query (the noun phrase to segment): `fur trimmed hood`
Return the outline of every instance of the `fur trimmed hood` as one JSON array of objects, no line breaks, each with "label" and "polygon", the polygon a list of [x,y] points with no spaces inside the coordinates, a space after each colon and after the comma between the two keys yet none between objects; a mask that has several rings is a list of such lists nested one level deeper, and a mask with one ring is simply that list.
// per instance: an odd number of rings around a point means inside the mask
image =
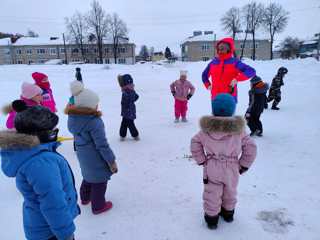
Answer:
[{"label": "fur trimmed hood", "polygon": [[14,131],[0,131],[0,148],[3,149],[10,149],[27,148],[31,148],[40,145],[40,141],[38,137],[36,136],[18,133]]},{"label": "fur trimmed hood", "polygon": [[204,116],[200,119],[200,126],[202,131],[206,133],[213,133],[211,132],[219,133],[234,134],[238,134],[244,131],[245,129],[245,122],[244,118],[240,116],[228,117],[205,116]]},{"label": "fur trimmed hood", "polygon": [[67,106],[64,111],[66,115],[72,115],[89,116],[91,115],[95,116],[100,117],[102,116],[102,112],[94,109],[88,108],[81,108],[73,106]]}]

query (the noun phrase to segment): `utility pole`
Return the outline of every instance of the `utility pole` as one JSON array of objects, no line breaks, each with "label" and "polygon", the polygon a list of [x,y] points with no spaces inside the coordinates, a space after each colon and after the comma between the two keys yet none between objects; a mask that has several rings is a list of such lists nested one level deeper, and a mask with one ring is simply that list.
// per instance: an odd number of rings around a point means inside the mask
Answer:
[{"label": "utility pole", "polygon": [[214,33],[214,48],[213,46],[214,50],[214,57],[216,57],[216,41],[217,41],[216,37],[216,33]]},{"label": "utility pole", "polygon": [[63,32],[63,36],[64,48],[65,62],[65,64],[68,64],[67,51],[65,40],[65,36]]}]

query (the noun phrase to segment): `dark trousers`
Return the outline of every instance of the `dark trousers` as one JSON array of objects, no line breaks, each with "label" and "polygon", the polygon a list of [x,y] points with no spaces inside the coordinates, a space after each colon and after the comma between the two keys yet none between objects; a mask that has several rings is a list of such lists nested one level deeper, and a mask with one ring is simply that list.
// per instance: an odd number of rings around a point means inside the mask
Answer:
[{"label": "dark trousers", "polygon": [[281,99],[281,92],[277,92],[273,93],[270,93],[267,99],[268,102],[274,101],[273,102],[272,106],[275,107],[280,103]]},{"label": "dark trousers", "polygon": [[129,129],[131,136],[135,138],[136,137],[140,134],[139,133],[134,123],[134,120],[132,119],[123,118],[121,123],[120,130],[120,136],[124,138],[127,134],[127,129]]},{"label": "dark trousers", "polygon": [[83,202],[91,201],[92,211],[94,211],[101,210],[105,205],[105,195],[107,187],[107,182],[101,183],[90,183],[83,180],[80,189],[80,197]]},{"label": "dark trousers", "polygon": [[257,130],[261,131],[262,134],[263,130],[262,123],[260,120],[261,113],[259,114],[251,114],[248,120],[248,125],[251,131],[251,132],[255,132]]}]

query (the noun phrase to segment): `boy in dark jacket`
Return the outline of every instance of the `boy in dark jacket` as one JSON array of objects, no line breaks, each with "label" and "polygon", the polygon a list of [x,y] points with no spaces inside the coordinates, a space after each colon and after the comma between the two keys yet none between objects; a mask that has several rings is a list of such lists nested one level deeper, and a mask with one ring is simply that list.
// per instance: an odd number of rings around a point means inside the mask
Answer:
[{"label": "boy in dark jacket", "polygon": [[139,135],[139,133],[135,125],[134,121],[136,118],[136,109],[135,102],[138,100],[139,96],[135,91],[132,77],[128,74],[124,74],[126,75],[119,75],[118,77],[118,81],[122,91],[121,108],[121,116],[123,117],[120,128],[120,141],[124,141],[127,134],[127,130],[128,128],[131,134],[131,135],[136,141],[140,140]]},{"label": "boy in dark jacket", "polygon": [[1,158],[2,170],[7,177],[15,177],[17,187],[23,196],[24,200],[23,205],[23,220],[26,239],[30,240],[49,239],[55,240],[59,239],[69,240],[74,239],[75,226],[74,220],[80,213],[77,203],[77,195],[74,183],[73,174],[69,165],[65,158],[60,154],[56,150],[59,145],[57,141],[57,135],[58,131],[54,129],[58,122],[58,116],[53,113],[47,108],[40,106],[27,107],[22,100],[19,104],[16,100],[14,106],[20,106],[14,110],[18,112],[14,122],[16,131],[0,131],[0,138]]},{"label": "boy in dark jacket", "polygon": [[266,94],[268,90],[268,84],[263,82],[260,77],[256,76],[250,80],[251,84],[251,88],[249,91],[249,106],[248,108],[245,116],[249,127],[251,131],[251,136],[257,135],[258,136],[262,136],[263,130],[262,124],[260,120],[260,117],[264,109],[265,104],[266,100]]},{"label": "boy in dark jacket", "polygon": [[[283,80],[284,76],[288,73],[288,69],[284,67],[280,67],[276,76],[273,78],[272,83],[270,88],[269,93],[267,100],[269,102],[273,101],[273,103],[271,109],[275,110],[279,110],[280,108],[276,106],[280,103],[281,99],[281,86],[285,85],[284,84]],[[267,105],[266,106],[267,108]]]}]

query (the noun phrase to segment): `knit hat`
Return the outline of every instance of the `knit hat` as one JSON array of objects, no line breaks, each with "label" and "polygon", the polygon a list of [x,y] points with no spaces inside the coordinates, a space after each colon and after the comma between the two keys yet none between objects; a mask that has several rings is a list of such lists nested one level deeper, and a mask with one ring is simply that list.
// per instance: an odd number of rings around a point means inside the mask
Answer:
[{"label": "knit hat", "polygon": [[42,94],[42,89],[38,86],[34,84],[30,84],[30,83],[25,82],[22,84],[21,91],[22,92],[21,96],[27,99],[30,99],[36,96],[37,95]]},{"label": "knit hat", "polygon": [[258,76],[257,75],[255,76],[252,78],[251,78],[250,82],[253,84],[255,84],[263,80]]},{"label": "knit hat", "polygon": [[129,74],[124,74],[126,75],[122,75],[122,79],[124,86],[131,84],[133,84],[133,79],[131,75]]},{"label": "knit hat", "polygon": [[84,87],[83,83],[77,80],[76,80],[70,83],[70,89],[72,96],[77,96],[84,88]]},{"label": "knit hat", "polygon": [[215,99],[212,100],[212,112],[214,116],[228,117],[233,115],[235,111],[236,107],[236,103],[234,97],[229,94],[218,94]]},{"label": "knit hat", "polygon": [[46,74],[38,72],[34,72],[33,74],[32,72],[32,77],[35,81],[38,86],[42,88],[46,89],[50,88],[50,84],[48,80],[48,76]]},{"label": "knit hat", "polygon": [[187,76],[188,72],[189,71],[184,70],[180,70],[180,76]]},{"label": "knit hat", "polygon": [[53,113],[47,108],[40,106],[32,106],[34,107],[29,107],[26,109],[20,112],[18,112],[15,118],[14,123],[17,132],[22,133],[36,135],[40,132],[51,130],[58,124],[59,119],[57,115]]},{"label": "knit hat", "polygon": [[278,74],[280,75],[284,75],[288,73],[288,69],[284,67],[280,67],[278,70]]},{"label": "knit hat", "polygon": [[99,98],[97,94],[91,90],[87,89],[82,89],[78,94],[74,96],[74,102],[76,107],[88,108],[95,109],[97,106],[99,102]]}]

